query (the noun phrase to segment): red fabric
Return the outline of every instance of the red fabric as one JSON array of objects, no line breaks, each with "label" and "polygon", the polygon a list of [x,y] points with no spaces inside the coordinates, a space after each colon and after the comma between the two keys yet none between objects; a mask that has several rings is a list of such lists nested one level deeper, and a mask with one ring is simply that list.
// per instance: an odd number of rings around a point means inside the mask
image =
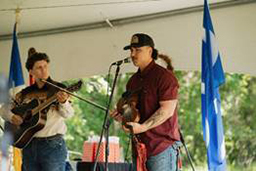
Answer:
[{"label": "red fabric", "polygon": [[136,171],[147,171],[146,165],[147,157],[147,152],[145,144],[142,143],[138,141],[138,140],[133,134],[133,153],[135,154],[136,160]]},{"label": "red fabric", "polygon": [[[160,106],[159,101],[172,100],[178,98],[178,89],[179,87],[178,82],[175,76],[171,71],[164,68],[152,61],[142,72],[139,71],[132,76],[128,82],[126,87],[128,91],[133,91],[142,88],[142,90],[139,96],[139,101],[137,107],[141,116],[139,123],[142,123],[148,119]],[[148,156],[153,156],[158,154],[163,151],[167,148],[174,143],[174,141],[180,140],[180,136],[178,130],[178,125],[177,108],[171,118],[170,118],[162,124],[139,135],[141,142],[146,145],[147,153]]]},{"label": "red fabric", "polygon": [[137,171],[147,171],[146,164],[147,156],[145,144],[141,143],[139,143],[136,145],[137,153],[138,151],[137,162]]},{"label": "red fabric", "polygon": [[178,170],[182,170],[182,161],[181,156],[180,152],[181,154],[180,148],[176,149],[178,150],[178,158],[177,156],[178,164],[177,168],[178,166]]},{"label": "red fabric", "polygon": [[181,170],[182,168],[182,162],[181,158],[178,158],[178,169]]},{"label": "red fabric", "polygon": [[31,85],[35,83],[35,80],[32,75],[29,74],[29,85]]}]

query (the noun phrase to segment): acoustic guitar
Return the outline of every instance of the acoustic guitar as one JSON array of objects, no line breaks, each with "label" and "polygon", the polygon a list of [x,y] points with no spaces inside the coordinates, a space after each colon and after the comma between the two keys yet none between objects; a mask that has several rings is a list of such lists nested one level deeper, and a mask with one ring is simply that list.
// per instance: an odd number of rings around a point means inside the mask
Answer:
[{"label": "acoustic guitar", "polygon": [[[18,148],[24,148],[32,139],[35,134],[35,133],[44,128],[45,125],[47,121],[47,113],[50,108],[51,104],[52,104],[57,101],[57,97],[55,92],[55,94],[47,99],[43,102],[41,103],[38,99],[34,99],[27,103],[21,105],[12,109],[11,111],[15,114],[19,115],[23,118],[23,122],[22,124],[18,126],[11,123],[7,121],[5,123],[5,127],[4,132],[12,135],[12,140],[13,140],[11,144],[12,145]],[[82,80],[68,87],[66,90],[72,92],[76,91],[80,89],[82,84]]]}]

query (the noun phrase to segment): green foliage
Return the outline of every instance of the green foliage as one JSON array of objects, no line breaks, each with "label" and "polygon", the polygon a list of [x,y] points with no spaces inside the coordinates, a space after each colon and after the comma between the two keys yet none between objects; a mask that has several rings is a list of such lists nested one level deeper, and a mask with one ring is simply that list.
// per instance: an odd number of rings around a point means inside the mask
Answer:
[{"label": "green foliage", "polygon": [[[223,120],[225,134],[227,161],[232,169],[237,166],[243,168],[245,167],[250,168],[252,164],[256,162],[256,123],[256,112],[255,108],[256,94],[256,78],[247,75],[235,74],[226,74],[226,83],[222,85],[220,89]],[[180,86],[179,95],[179,123],[186,142],[187,146],[196,165],[205,165],[207,160],[205,144],[203,140],[201,117],[201,83],[200,78],[201,76],[199,72],[190,72],[176,71],[175,73],[179,81]],[[76,113],[75,116],[68,120],[68,133],[66,139],[69,150],[77,151],[82,153],[83,142],[91,135],[100,135],[105,113],[103,110],[77,99],[73,97],[73,102]],[[96,76],[91,78],[83,79],[84,83],[83,87],[77,94],[82,97],[89,100],[106,107],[108,100],[108,95],[111,93],[106,90],[108,86],[112,85],[113,78],[110,76],[110,84],[107,81],[107,77],[101,76]],[[111,107],[112,109],[125,90],[125,86],[131,74],[122,74],[118,79],[117,85]],[[125,151],[128,143],[128,136],[122,130],[119,124],[111,120],[110,131],[110,135],[115,135],[120,137],[121,145]],[[184,148],[182,149],[183,162],[187,167],[188,163],[186,159]],[[70,84],[75,80],[67,82]]]},{"label": "green foliage", "polygon": [[226,78],[228,80],[222,88],[223,93],[222,95],[224,103],[223,107],[225,112],[224,118],[225,120],[226,146],[227,154],[229,161],[232,165],[237,165],[241,166],[248,167],[254,162],[256,161],[256,134],[255,130],[256,112],[255,108],[256,92],[256,78],[245,75],[240,75],[236,74],[230,75],[227,74]]},{"label": "green foliage", "polygon": [[[202,129],[201,122],[201,90],[200,77],[200,73],[196,72],[184,72],[178,71],[175,73],[179,81],[180,86],[179,95],[179,111],[178,109],[180,127],[184,137],[185,141],[193,159],[196,164],[200,163],[205,162],[206,158],[206,152],[205,145],[203,139]],[[186,160],[184,164],[188,164]],[[185,152],[182,153],[185,154]]]}]

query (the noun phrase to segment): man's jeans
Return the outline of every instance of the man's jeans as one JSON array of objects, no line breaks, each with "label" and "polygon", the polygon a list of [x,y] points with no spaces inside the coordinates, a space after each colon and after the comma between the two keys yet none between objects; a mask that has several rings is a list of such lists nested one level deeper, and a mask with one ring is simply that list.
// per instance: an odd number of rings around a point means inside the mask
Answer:
[{"label": "man's jeans", "polygon": [[30,142],[23,150],[23,170],[26,171],[65,171],[66,163],[65,161],[67,156],[67,152],[65,143],[64,139],[60,136],[55,138],[47,140],[39,140],[35,139]]},{"label": "man's jeans", "polygon": [[[171,146],[167,148],[167,149],[160,153],[155,156],[151,156],[148,158],[146,163],[148,171],[178,171],[177,165],[178,159],[178,148],[182,145],[181,142],[176,142]],[[136,168],[136,166],[133,167]],[[132,170],[137,170],[135,169],[134,169]]]}]

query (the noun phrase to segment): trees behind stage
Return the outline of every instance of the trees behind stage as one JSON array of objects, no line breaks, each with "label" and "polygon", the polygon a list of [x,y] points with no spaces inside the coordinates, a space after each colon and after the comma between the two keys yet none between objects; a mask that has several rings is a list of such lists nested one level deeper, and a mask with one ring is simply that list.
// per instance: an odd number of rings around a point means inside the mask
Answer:
[{"label": "trees behind stage", "polygon": [[[256,78],[248,75],[236,74],[226,74],[226,83],[220,87],[221,100],[226,146],[226,153],[227,161],[230,166],[243,167],[251,167],[252,163],[256,163],[256,104]],[[179,97],[179,107],[178,111],[179,117],[179,121],[187,146],[196,165],[206,165],[206,152],[205,145],[203,138],[201,119],[201,83],[200,78],[201,76],[199,72],[192,72],[176,71],[180,86]],[[75,110],[75,116],[71,118],[67,121],[68,125],[68,131],[66,139],[69,150],[81,152],[82,154],[83,143],[89,136],[96,135],[100,135],[101,130],[105,113],[104,111],[73,97],[72,99]],[[110,85],[107,83],[107,76],[96,76],[83,79],[84,85],[81,90],[77,93],[78,95],[103,106],[107,106],[108,96],[107,86],[112,85],[113,77],[110,75]],[[112,103],[112,109],[125,90],[125,85],[131,74],[123,74],[119,76],[116,89]],[[110,135],[114,135],[120,137],[121,145],[125,151],[129,137],[122,130],[118,123],[112,121],[110,128]],[[182,149],[182,156],[185,166],[187,162],[184,149]],[[75,82],[75,79],[67,82],[69,84]]]}]

